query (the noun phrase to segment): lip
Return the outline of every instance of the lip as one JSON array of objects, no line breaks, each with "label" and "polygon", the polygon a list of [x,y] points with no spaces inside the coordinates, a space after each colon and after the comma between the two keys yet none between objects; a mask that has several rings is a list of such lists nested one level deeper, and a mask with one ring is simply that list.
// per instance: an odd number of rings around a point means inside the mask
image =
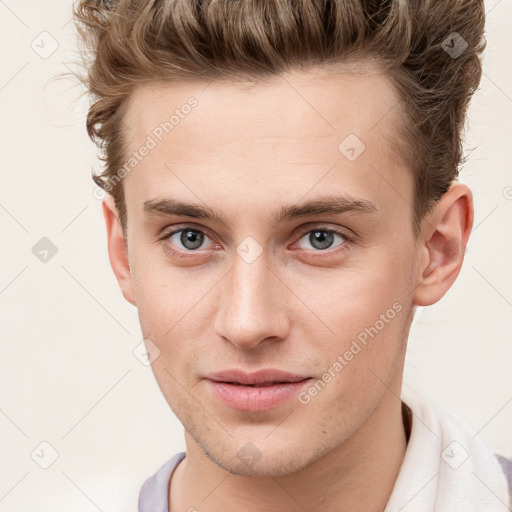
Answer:
[{"label": "lip", "polygon": [[[280,406],[298,394],[299,390],[312,378],[307,376],[294,374],[278,370],[269,369],[251,373],[245,373],[238,370],[227,370],[211,374],[205,378],[209,388],[213,395],[222,402],[232,408],[243,411],[258,412],[266,411]],[[276,381],[279,383],[257,387],[250,386],[250,384],[262,384]]]},{"label": "lip", "polygon": [[211,373],[205,376],[208,380],[213,381],[227,383],[250,384],[262,384],[274,382],[284,383],[285,382],[298,382],[311,377],[311,376],[299,374],[293,374],[282,370],[274,369],[264,369],[249,373],[236,369],[227,369],[222,371]]}]

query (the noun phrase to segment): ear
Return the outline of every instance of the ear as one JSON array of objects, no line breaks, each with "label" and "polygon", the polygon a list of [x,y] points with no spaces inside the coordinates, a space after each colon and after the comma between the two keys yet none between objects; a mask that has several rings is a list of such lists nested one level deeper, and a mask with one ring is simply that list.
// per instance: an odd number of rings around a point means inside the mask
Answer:
[{"label": "ear", "polygon": [[111,266],[116,277],[125,299],[133,305],[136,306],[133,290],[132,278],[129,263],[127,247],[126,241],[123,234],[118,212],[112,196],[108,193],[102,203],[104,217],[106,225],[108,240],[108,250]]},{"label": "ear", "polygon": [[456,183],[445,193],[435,206],[432,211],[423,221],[420,239],[418,243],[418,259],[419,263],[417,284],[414,290],[412,299],[414,304],[421,306],[427,306],[435,303],[441,299],[453,284],[461,269],[467,244],[473,223],[474,215],[473,197],[470,189],[462,183]]}]

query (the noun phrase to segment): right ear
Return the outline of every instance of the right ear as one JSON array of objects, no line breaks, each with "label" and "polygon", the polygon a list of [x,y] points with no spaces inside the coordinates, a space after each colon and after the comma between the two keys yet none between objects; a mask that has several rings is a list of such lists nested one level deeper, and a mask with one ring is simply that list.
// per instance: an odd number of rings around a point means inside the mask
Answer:
[{"label": "right ear", "polygon": [[106,225],[108,241],[108,250],[111,266],[121,289],[125,299],[133,305],[136,306],[133,290],[133,286],[126,241],[124,237],[121,224],[119,219],[119,215],[112,196],[108,193],[102,203],[103,212]]}]

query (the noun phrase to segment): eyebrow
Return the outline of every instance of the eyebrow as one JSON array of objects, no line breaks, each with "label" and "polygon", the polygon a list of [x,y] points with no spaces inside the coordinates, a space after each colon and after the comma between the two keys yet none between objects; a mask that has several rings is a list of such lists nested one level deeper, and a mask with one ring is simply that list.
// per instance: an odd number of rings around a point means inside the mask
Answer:
[{"label": "eyebrow", "polygon": [[[292,219],[316,215],[337,215],[345,213],[357,213],[372,216],[380,215],[380,210],[377,205],[363,198],[357,198],[347,195],[341,196],[323,195],[316,199],[300,204],[285,205],[272,215],[272,220],[275,225]],[[207,220],[227,225],[226,220],[223,216],[207,206],[183,202],[172,198],[157,199],[144,200],[143,211],[150,216],[166,216],[175,215]]]}]

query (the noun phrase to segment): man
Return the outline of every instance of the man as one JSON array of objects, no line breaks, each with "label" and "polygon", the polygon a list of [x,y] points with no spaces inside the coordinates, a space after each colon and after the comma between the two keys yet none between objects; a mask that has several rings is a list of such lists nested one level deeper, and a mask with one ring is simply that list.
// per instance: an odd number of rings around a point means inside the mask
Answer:
[{"label": "man", "polygon": [[480,80],[484,17],[483,1],[236,0],[136,0],[98,1],[78,3],[75,13],[80,31],[93,56],[85,82],[94,98],[87,120],[88,133],[104,148],[105,172],[93,179],[109,194],[103,203],[110,261],[125,299],[136,306],[154,374],[166,400],[185,428],[186,452],[176,454],[143,484],[138,511],[402,511],[505,511],[510,505],[510,461],[491,452],[461,418],[401,386],[409,330],[416,308],[439,302],[458,276],[473,223],[472,190],[456,180],[462,159],[461,134],[468,103]]}]

